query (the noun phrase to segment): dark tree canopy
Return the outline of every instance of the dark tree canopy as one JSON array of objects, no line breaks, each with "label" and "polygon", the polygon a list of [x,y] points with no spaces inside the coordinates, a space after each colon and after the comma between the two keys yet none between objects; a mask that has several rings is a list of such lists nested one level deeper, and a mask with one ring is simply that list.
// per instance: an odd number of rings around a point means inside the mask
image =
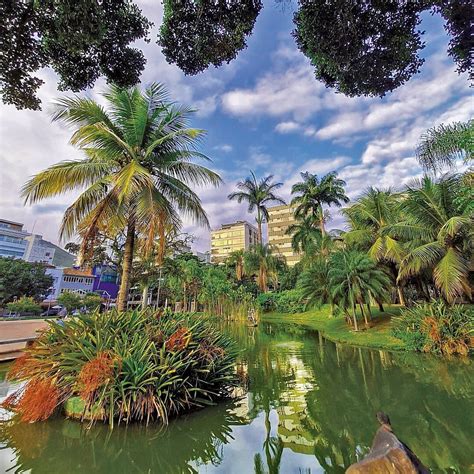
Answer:
[{"label": "dark tree canopy", "polygon": [[28,296],[37,299],[46,294],[53,283],[53,279],[50,275],[46,275],[44,265],[37,263],[31,263],[18,259],[6,258],[0,257],[0,304],[4,304],[10,302],[16,297]]},{"label": "dark tree canopy", "polygon": [[160,30],[159,43],[168,62],[174,63],[187,74],[196,74],[204,70],[212,64],[217,67],[224,62],[229,62],[235,58],[240,50],[246,47],[246,38],[252,31],[257,17],[262,7],[262,2],[258,0],[164,0],[164,13],[163,24]]},{"label": "dark tree canopy", "polygon": [[59,90],[79,91],[93,85],[97,78],[102,75],[109,81],[121,86],[130,86],[137,83],[145,63],[144,54],[137,49],[129,47],[130,42],[146,37],[151,24],[141,13],[140,9],[129,0],[79,0],[75,1],[61,0],[5,0],[0,3],[0,35],[2,39],[0,43],[0,91],[4,103],[14,104],[18,108],[40,109],[40,101],[36,94],[43,81],[34,75],[42,67],[51,66],[59,76]]}]

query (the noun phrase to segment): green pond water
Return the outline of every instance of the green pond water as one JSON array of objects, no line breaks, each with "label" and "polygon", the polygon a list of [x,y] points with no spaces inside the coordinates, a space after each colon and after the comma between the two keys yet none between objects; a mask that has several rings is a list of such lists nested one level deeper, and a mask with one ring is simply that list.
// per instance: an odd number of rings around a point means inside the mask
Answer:
[{"label": "green pond water", "polygon": [[[229,328],[243,349],[238,368],[248,378],[248,392],[239,399],[199,411],[172,421],[168,427],[130,425],[117,427],[112,431],[100,423],[88,430],[76,422],[59,418],[36,424],[0,423],[0,472],[25,473],[236,473],[338,473],[367,453],[377,427],[374,415],[379,409],[387,412],[398,435],[433,472],[474,472],[474,374],[472,361],[456,359],[450,361],[427,356],[360,349],[331,343],[316,332],[285,324],[262,324],[257,328],[234,326]],[[0,381],[0,399],[15,388],[4,381]]]}]

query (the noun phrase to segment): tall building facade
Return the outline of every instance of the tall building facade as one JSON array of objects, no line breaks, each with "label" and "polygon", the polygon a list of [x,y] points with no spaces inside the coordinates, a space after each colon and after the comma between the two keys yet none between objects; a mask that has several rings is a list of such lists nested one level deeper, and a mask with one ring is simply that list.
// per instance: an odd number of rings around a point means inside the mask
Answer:
[{"label": "tall building facade", "polygon": [[11,257],[21,259],[23,260],[28,244],[26,237],[32,235],[23,230],[23,224],[2,219],[0,219],[0,257]]},{"label": "tall building facade", "polygon": [[269,218],[267,227],[268,231],[268,243],[277,249],[280,254],[285,257],[286,261],[289,266],[292,266],[299,262],[301,257],[298,253],[294,252],[291,245],[292,237],[291,235],[286,234],[288,227],[296,222],[294,215],[294,210],[288,205],[279,205],[269,208],[268,207]]},{"label": "tall building facade", "polygon": [[41,235],[31,234],[25,238],[27,242],[27,246],[23,259],[29,262],[37,262],[46,263],[52,266],[55,254],[55,249],[51,247],[49,243],[43,240]]},{"label": "tall building facade", "polygon": [[231,253],[237,250],[247,250],[253,245],[257,244],[258,238],[257,229],[252,225],[245,221],[237,221],[236,223],[224,224],[218,229],[211,232],[211,263],[223,263],[228,258]]}]

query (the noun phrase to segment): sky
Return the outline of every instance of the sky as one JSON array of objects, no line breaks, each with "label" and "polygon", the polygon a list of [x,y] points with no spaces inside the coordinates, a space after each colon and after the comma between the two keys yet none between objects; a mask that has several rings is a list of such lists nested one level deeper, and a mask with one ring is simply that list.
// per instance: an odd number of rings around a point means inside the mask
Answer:
[{"label": "sky", "polygon": [[[148,61],[140,82],[145,86],[153,81],[166,84],[174,100],[198,109],[191,125],[208,131],[200,150],[214,161],[209,166],[221,175],[225,183],[218,188],[198,189],[212,228],[240,219],[254,220],[243,204],[227,200],[227,196],[253,169],[258,176],[273,175],[275,181],[284,183],[279,194],[286,200],[290,199],[291,185],[300,180],[300,173],[307,171],[321,175],[334,170],[347,182],[347,194],[353,200],[369,186],[399,189],[422,174],[415,157],[415,148],[421,134],[433,125],[466,120],[473,116],[473,102],[467,75],[457,75],[454,62],[446,55],[448,38],[444,31],[441,18],[425,14],[421,26],[426,44],[422,54],[426,60],[419,75],[383,98],[349,98],[335,92],[316,80],[308,60],[297,50],[292,37],[292,10],[267,1],[256,23],[253,35],[248,40],[248,47],[232,62],[217,69],[213,67],[196,76],[185,76],[176,66],[168,64],[155,41],[162,14],[162,5],[155,0],[142,0],[137,2],[149,19],[155,23],[150,43],[138,42]],[[0,105],[0,217],[24,223],[27,230],[41,234],[48,240],[59,244],[58,231],[64,211],[78,193],[70,193],[26,207],[19,196],[21,186],[32,175],[61,160],[80,158],[81,154],[68,143],[72,131],[50,120],[51,102],[65,93],[56,90],[57,78],[52,70],[46,69],[39,74],[46,82],[39,94],[43,102],[42,111],[17,110],[12,106]],[[182,229],[195,235],[194,247],[201,251],[209,249],[209,230],[186,221]],[[98,99],[107,85],[102,78],[85,95]],[[343,228],[344,223],[337,209],[331,209],[332,220],[328,227]]]}]

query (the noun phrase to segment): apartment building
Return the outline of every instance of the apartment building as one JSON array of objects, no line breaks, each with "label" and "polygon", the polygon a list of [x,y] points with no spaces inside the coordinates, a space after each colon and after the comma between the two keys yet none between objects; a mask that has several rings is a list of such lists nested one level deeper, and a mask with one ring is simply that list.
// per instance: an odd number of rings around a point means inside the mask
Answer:
[{"label": "apartment building", "polygon": [[48,264],[53,265],[54,258],[55,254],[55,249],[47,241],[43,240],[41,235],[34,234],[30,234],[24,239],[27,241],[27,245],[23,259],[29,262],[39,262]]},{"label": "apartment building", "polygon": [[21,259],[23,259],[28,245],[26,238],[31,235],[23,229],[23,224],[11,221],[0,219],[0,257],[11,257]]},{"label": "apartment building", "polygon": [[239,221],[229,224],[224,224],[218,229],[211,232],[211,263],[223,263],[232,252],[238,250],[247,250],[253,245],[257,244],[258,238],[257,229],[252,225],[246,221]]},{"label": "apartment building", "polygon": [[73,268],[46,268],[46,274],[51,275],[53,278],[52,292],[47,297],[48,300],[56,300],[61,293],[67,292],[71,292],[83,295],[94,291],[95,280],[101,276],[94,275],[90,270],[84,270]]},{"label": "apartment building", "polygon": [[297,253],[293,251],[291,244],[292,237],[286,234],[287,228],[295,222],[294,211],[289,205],[279,205],[268,209],[269,215],[269,219],[267,227],[268,231],[268,243],[276,248],[279,253],[284,256],[288,265],[291,266],[295,265],[300,260],[301,256]]}]

